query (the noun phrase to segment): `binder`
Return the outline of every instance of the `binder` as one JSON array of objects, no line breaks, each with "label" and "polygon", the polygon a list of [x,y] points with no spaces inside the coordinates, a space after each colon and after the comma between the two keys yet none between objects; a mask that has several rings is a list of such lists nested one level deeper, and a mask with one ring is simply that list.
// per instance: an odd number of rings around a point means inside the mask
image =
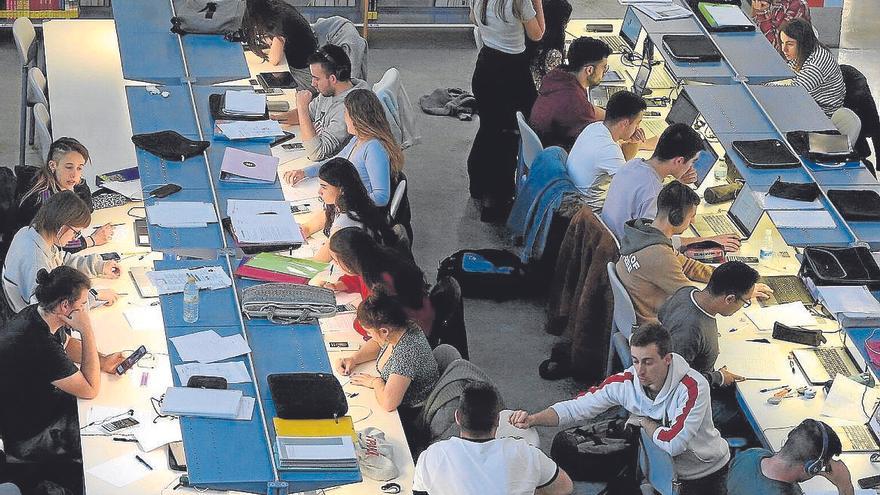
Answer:
[{"label": "binder", "polygon": [[276,272],[246,265],[247,261],[249,261],[251,257],[244,257],[233,275],[243,278],[269,282],[293,283],[302,284],[308,284],[309,280],[308,278]]},{"label": "binder", "polygon": [[337,419],[285,419],[274,417],[273,420],[277,436],[298,437],[322,437],[349,436],[356,441],[356,434],[351,416],[343,416]]}]

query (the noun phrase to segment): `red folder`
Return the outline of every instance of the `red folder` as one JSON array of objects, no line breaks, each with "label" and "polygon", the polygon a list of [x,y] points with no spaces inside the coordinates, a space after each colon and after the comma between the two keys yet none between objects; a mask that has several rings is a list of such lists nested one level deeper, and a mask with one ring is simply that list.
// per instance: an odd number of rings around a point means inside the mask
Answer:
[{"label": "red folder", "polygon": [[233,274],[239,277],[258,280],[268,282],[279,282],[303,284],[307,284],[309,280],[303,277],[287,274],[246,266],[243,261]]}]

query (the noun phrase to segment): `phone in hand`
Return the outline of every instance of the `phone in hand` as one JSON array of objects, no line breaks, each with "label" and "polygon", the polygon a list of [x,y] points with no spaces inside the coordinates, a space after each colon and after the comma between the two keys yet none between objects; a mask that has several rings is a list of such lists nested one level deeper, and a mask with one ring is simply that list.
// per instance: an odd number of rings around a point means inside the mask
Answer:
[{"label": "phone in hand", "polygon": [[159,187],[150,192],[149,195],[158,198],[164,198],[179,191],[183,188],[176,184],[171,183]]},{"label": "phone in hand", "polygon": [[121,363],[115,368],[116,375],[122,375],[132,367],[145,355],[146,355],[147,351],[144,345],[141,345],[137,350],[129,356]]}]

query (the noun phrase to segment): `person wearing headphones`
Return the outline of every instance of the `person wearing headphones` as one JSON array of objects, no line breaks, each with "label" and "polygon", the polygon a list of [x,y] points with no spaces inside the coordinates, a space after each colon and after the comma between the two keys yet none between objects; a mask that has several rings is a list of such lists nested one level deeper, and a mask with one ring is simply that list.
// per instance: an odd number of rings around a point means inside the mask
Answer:
[{"label": "person wearing headphones", "polygon": [[348,142],[351,136],[348,132],[344,117],[345,109],[344,102],[347,95],[354,89],[370,89],[365,81],[351,78],[351,62],[343,48],[330,44],[326,44],[308,58],[309,69],[312,75],[311,82],[318,92],[317,98],[308,90],[298,90],[296,96],[296,107],[287,112],[270,114],[270,117],[284,124],[300,126],[300,136],[309,160],[316,161],[327,159],[337,154]]},{"label": "person wearing headphones", "polygon": [[836,433],[826,423],[812,419],[806,419],[791,431],[781,449],[775,454],[763,448],[752,448],[738,454],[731,463],[727,481],[728,495],[793,495],[801,492],[797,484],[811,479],[818,475],[824,477],[834,485],[840,495],[853,495],[854,488],[848,468],[842,461],[832,458],[842,453],[841,442]]},{"label": "person wearing headphones", "polygon": [[[711,266],[686,257],[673,247],[672,237],[688,230],[701,199],[691,188],[678,181],[672,181],[661,189],[657,201],[657,214],[653,221],[642,218],[633,219],[624,224],[620,250],[621,256],[616,265],[617,274],[632,299],[638,324],[657,319],[659,308],[670,296],[683,287],[691,285],[691,281],[708,282],[713,270]],[[758,298],[769,297],[763,292],[755,291]]]}]

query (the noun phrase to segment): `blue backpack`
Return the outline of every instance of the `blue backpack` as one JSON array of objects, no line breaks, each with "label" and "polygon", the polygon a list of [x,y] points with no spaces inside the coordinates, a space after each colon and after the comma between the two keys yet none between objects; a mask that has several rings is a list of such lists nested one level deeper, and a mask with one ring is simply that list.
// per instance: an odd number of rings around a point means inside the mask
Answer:
[{"label": "blue backpack", "polygon": [[501,301],[516,298],[525,295],[527,286],[526,280],[527,276],[525,266],[516,255],[508,251],[496,249],[465,249],[457,252],[441,261],[438,272],[438,280],[445,276],[453,277],[460,284],[463,297],[478,298],[487,298]]}]

